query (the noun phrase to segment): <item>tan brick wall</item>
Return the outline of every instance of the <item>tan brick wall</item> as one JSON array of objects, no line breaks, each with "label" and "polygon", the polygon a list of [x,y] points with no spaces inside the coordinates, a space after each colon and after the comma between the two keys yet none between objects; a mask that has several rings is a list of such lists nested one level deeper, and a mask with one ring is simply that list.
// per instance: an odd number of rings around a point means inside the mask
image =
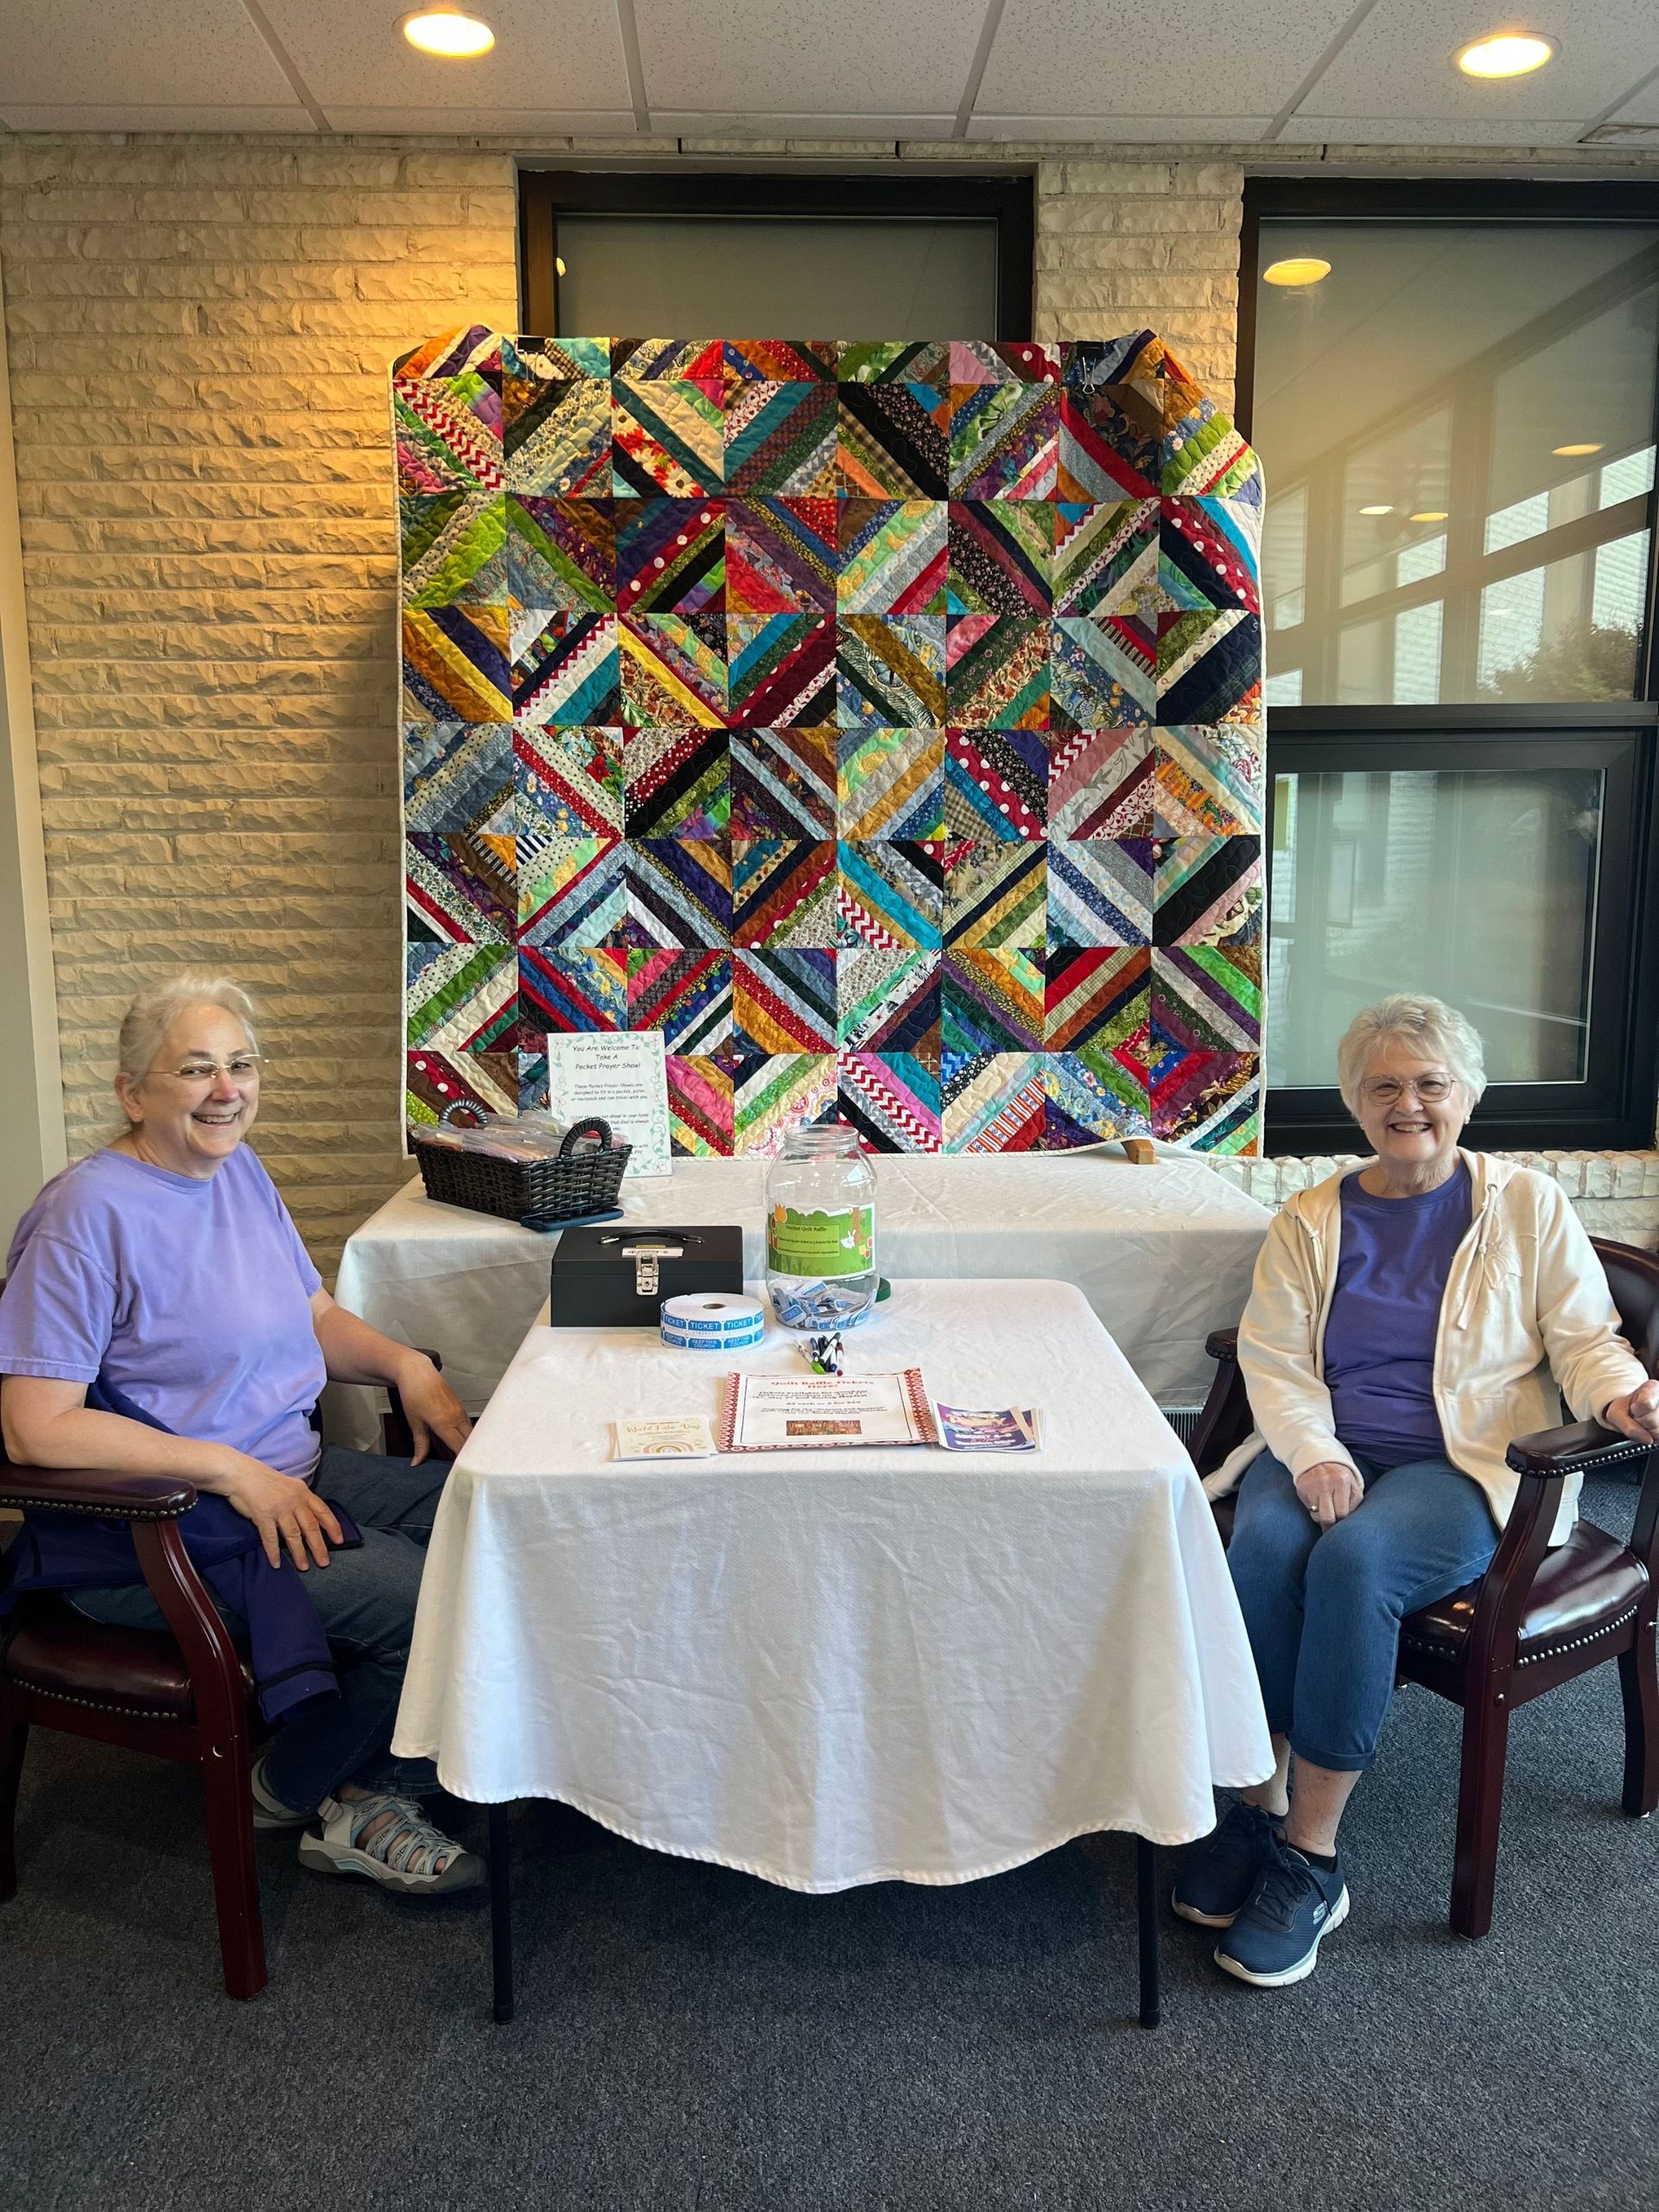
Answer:
[{"label": "tan brick wall", "polygon": [[[106,1129],[114,1023],[135,987],[182,961],[229,968],[264,1002],[273,1065],[257,1142],[325,1269],[350,1228],[407,1175],[400,1148],[394,526],[385,429],[385,368],[394,352],[440,327],[517,321],[512,149],[455,142],[0,137],[0,224],[57,974],[72,1148],[84,1151]],[[1224,400],[1232,389],[1243,149],[586,142],[559,140],[521,152],[718,163],[764,156],[855,165],[1007,162],[1035,170],[1038,186],[1036,336],[1102,338],[1147,324]],[[1271,168],[1314,164],[1325,149],[1272,149]],[[1442,157],[1413,149],[1400,165],[1428,168]]]},{"label": "tan brick wall", "polygon": [[396,550],[386,442],[385,367],[393,353],[435,327],[515,318],[514,179],[507,156],[213,140],[129,143],[66,137],[6,146],[0,222],[53,925],[72,1152],[86,1150],[111,1125],[108,1083],[118,1014],[139,982],[184,961],[226,968],[247,982],[266,1008],[271,1068],[257,1142],[325,1267],[352,1224],[403,1179],[397,1119],[400,1005],[395,675]]},{"label": "tan brick wall", "polygon": [[[512,157],[460,144],[62,137],[13,139],[0,148],[0,223],[71,1150],[86,1150],[107,1128],[113,1030],[125,998],[148,977],[185,961],[225,967],[247,982],[266,1007],[272,1065],[257,1141],[325,1268],[352,1226],[407,1175],[397,1143],[399,1023],[393,515],[386,447],[385,369],[397,349],[452,323],[517,321]],[[1107,336],[1144,322],[1158,327],[1199,376],[1230,380],[1240,171],[1228,164],[1065,159],[1041,163],[1038,335]]]}]

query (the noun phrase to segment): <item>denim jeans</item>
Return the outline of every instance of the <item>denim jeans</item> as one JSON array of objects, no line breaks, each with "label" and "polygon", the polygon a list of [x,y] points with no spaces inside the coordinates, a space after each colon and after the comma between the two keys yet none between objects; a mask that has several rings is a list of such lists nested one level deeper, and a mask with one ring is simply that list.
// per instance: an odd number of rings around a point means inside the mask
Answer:
[{"label": "denim jeans", "polygon": [[1288,1738],[1295,1755],[1331,1770],[1359,1771],[1372,1766],[1394,1681],[1402,1617],[1478,1577],[1493,1556],[1498,1534],[1481,1487],[1444,1459],[1420,1460],[1387,1468],[1360,1457],[1365,1494],[1355,1511],[1323,1532],[1301,1502],[1285,1465],[1264,1450],[1246,1471],[1239,1491],[1229,1563],[1254,1654],[1270,1729]]},{"label": "denim jeans", "polygon": [[[448,1465],[445,1461],[412,1468],[408,1461],[330,1446],[324,1452],[314,1487],[350,1513],[363,1532],[361,1548],[333,1551],[327,1569],[313,1566],[305,1579],[336,1660],[340,1694],[311,1701],[277,1730],[270,1745],[264,1775],[270,1791],[296,1811],[309,1811],[345,1782],[411,1795],[436,1789],[436,1775],[429,1761],[393,1759],[390,1745],[408,1655],[427,1543]],[[76,1590],[71,1602],[92,1618],[128,1627],[162,1628],[166,1624],[146,1586]],[[245,1630],[239,1616],[224,1612],[233,1635]]]}]

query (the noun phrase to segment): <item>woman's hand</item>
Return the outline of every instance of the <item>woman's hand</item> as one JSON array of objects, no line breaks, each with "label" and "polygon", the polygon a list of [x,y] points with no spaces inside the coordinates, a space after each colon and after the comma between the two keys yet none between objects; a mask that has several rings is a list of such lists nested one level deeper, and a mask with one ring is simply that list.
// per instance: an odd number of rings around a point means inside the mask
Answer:
[{"label": "woman's hand", "polygon": [[1294,1478],[1297,1495],[1323,1530],[1353,1512],[1363,1499],[1363,1487],[1352,1467],[1344,1462],[1323,1462],[1309,1467]]},{"label": "woman's hand", "polygon": [[1602,1415],[1604,1422],[1634,1440],[1649,1443],[1659,1443],[1659,1382],[1650,1381],[1632,1392],[1609,1402]]},{"label": "woman's hand", "polygon": [[470,1433],[472,1425],[464,1408],[429,1357],[421,1353],[409,1352],[395,1380],[415,1444],[411,1465],[418,1465],[428,1457],[435,1438],[448,1446],[452,1454],[458,1452]]},{"label": "woman's hand", "polygon": [[341,1543],[343,1534],[330,1507],[300,1478],[281,1474],[248,1455],[232,1451],[226,1452],[227,1466],[213,1485],[236,1510],[256,1525],[265,1555],[273,1568],[280,1566],[284,1546],[298,1571],[307,1572],[313,1560],[322,1568],[328,1565],[327,1542]]}]

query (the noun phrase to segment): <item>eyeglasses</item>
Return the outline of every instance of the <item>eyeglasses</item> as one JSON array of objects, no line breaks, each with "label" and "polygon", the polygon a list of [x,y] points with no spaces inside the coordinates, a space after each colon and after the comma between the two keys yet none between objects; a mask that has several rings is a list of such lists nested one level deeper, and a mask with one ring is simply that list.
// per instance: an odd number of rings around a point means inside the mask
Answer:
[{"label": "eyeglasses", "polygon": [[202,1057],[193,1057],[175,1068],[153,1068],[148,1072],[168,1075],[190,1084],[213,1084],[222,1072],[239,1084],[257,1078],[264,1065],[263,1055],[242,1052],[222,1064]]},{"label": "eyeglasses", "polygon": [[1454,1086],[1453,1079],[1445,1075],[1430,1075],[1418,1079],[1405,1082],[1394,1078],[1379,1078],[1362,1085],[1363,1094],[1369,1103],[1383,1108],[1395,1105],[1408,1090],[1422,1104],[1441,1103],[1449,1096]]}]

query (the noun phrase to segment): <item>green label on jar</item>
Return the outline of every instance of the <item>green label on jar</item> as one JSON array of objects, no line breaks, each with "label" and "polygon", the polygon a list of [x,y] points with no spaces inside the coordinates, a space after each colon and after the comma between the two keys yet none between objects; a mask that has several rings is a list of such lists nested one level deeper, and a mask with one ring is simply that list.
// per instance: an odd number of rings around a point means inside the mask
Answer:
[{"label": "green label on jar", "polygon": [[802,1211],[786,1205],[774,1205],[768,1212],[766,1255],[769,1269],[779,1274],[819,1279],[865,1273],[874,1268],[874,1208],[866,1205],[841,1210]]}]

